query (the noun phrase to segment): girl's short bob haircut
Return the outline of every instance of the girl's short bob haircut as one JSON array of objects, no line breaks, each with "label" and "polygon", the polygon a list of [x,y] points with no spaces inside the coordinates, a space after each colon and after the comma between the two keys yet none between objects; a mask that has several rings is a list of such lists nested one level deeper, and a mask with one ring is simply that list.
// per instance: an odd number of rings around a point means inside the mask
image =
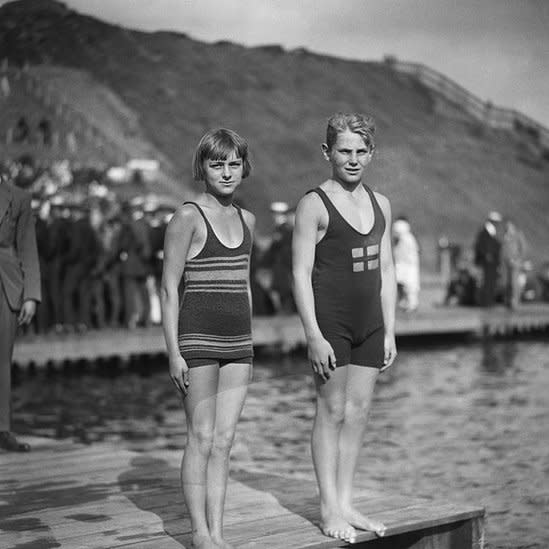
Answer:
[{"label": "girl's short bob haircut", "polygon": [[195,151],[192,163],[193,176],[196,181],[201,181],[205,180],[204,165],[204,161],[209,160],[225,160],[234,152],[238,158],[242,159],[243,165],[243,178],[247,178],[251,171],[251,164],[249,160],[248,147],[248,142],[232,130],[223,128],[209,130],[201,139]]},{"label": "girl's short bob haircut", "polygon": [[338,112],[329,118],[326,133],[326,144],[329,151],[337,140],[337,135],[347,130],[360,135],[364,141],[365,145],[373,151],[375,148],[374,136],[376,129],[374,120],[371,116],[359,113],[346,113]]}]

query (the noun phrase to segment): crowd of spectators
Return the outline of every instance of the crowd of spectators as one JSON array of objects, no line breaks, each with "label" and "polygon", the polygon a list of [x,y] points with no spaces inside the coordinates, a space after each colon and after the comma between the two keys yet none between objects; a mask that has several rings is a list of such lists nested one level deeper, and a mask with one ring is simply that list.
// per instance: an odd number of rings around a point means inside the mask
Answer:
[{"label": "crowd of spectators", "polygon": [[33,209],[36,217],[36,232],[42,284],[42,301],[39,305],[32,329],[38,333],[82,331],[110,327],[124,327],[131,328],[160,323],[159,287],[162,270],[162,253],[165,228],[173,212],[173,206],[162,204],[154,194],[138,195],[124,199],[101,180],[100,174],[90,169],[73,172],[66,162],[37,171],[27,159],[2,166],[2,175],[31,192]]},{"label": "crowd of spectators", "polygon": [[[97,171],[92,168],[75,168],[67,161],[56,162],[46,167],[35,168],[31,156],[24,156],[17,160],[0,165],[0,174],[31,193],[36,222],[37,245],[41,272],[42,297],[30,331],[36,333],[65,333],[82,332],[92,329],[145,327],[161,323],[159,292],[162,274],[164,234],[175,208],[174,203],[163,203],[156,194],[134,192],[132,198],[122,198],[117,192],[117,185],[109,184],[105,177],[108,170]],[[254,315],[292,314],[296,312],[291,280],[291,246],[294,212],[285,202],[274,202],[271,207],[274,229],[269,239],[254,244],[251,266],[251,285]],[[135,187],[139,187],[139,178],[134,178]]]},{"label": "crowd of spectators", "polygon": [[[35,169],[31,158],[22,157],[18,161],[0,165],[0,174],[31,192],[36,221],[37,243],[41,273],[43,299],[37,310],[32,330],[37,333],[86,331],[90,329],[147,327],[161,322],[159,292],[162,273],[164,233],[175,208],[174,204],[163,203],[156,194],[136,193],[124,199],[116,191],[116,185],[108,185],[102,173],[89,169],[74,169],[66,162],[57,162],[44,169]],[[472,253],[455,254],[451,278],[447,288],[445,304],[489,306],[497,301],[514,308],[522,301],[549,300],[549,265],[536,274],[526,256],[526,242],[520,230],[510,221],[493,212],[478,233]],[[292,289],[291,245],[295,212],[286,202],[272,202],[271,209],[274,230],[267,240],[254,245],[251,266],[251,285],[254,315],[294,314],[296,310]],[[395,262],[399,268],[399,307],[408,312],[418,307],[419,280],[419,247],[406,217],[395,219],[393,230]]]}]

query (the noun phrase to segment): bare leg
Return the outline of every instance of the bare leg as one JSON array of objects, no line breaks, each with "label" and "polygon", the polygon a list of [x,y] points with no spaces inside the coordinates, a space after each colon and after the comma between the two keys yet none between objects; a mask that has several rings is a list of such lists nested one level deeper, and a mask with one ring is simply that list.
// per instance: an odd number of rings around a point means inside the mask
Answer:
[{"label": "bare leg", "polygon": [[362,444],[374,388],[378,373],[378,369],[354,365],[350,364],[348,368],[344,418],[339,437],[339,456],[337,480],[340,507],[346,520],[355,527],[364,530],[373,531],[382,537],[385,532],[385,527],[381,522],[368,518],[353,507],[352,502],[353,480],[360,451]]},{"label": "bare leg", "polygon": [[206,515],[207,465],[211,452],[215,422],[216,404],[216,396],[219,372],[219,364],[212,364],[189,369],[189,391],[184,400],[187,423],[187,434],[188,438],[181,467],[181,477],[184,499],[191,519],[193,546],[198,549],[212,549],[216,547],[211,538]]},{"label": "bare leg", "polygon": [[316,413],[312,433],[312,456],[320,494],[321,529],[325,535],[353,542],[356,536],[356,530],[343,518],[339,503],[337,484],[337,475],[339,455],[338,439],[340,431],[344,418],[347,376],[347,366],[336,368],[327,382],[323,383],[319,377],[315,376],[317,395]]},{"label": "bare leg", "polygon": [[218,387],[214,436],[213,443],[207,473],[207,517],[212,540],[221,548],[228,549],[232,548],[223,538],[223,513],[228,476],[230,452],[234,438],[237,423],[243,407],[250,378],[251,364],[230,363],[220,367]]}]

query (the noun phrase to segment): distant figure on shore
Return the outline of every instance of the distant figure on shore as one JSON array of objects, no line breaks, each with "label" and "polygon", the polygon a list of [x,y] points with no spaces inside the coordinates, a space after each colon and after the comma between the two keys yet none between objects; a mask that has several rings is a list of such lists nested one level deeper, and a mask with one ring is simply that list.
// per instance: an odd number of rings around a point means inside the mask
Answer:
[{"label": "distant figure on shore", "polygon": [[25,143],[30,141],[30,128],[25,116],[21,116],[18,120],[13,133],[13,142],[18,143]]},{"label": "distant figure on shore", "polygon": [[67,132],[65,140],[66,140],[66,146],[69,152],[72,154],[76,153],[78,146],[77,140],[74,132],[72,131],[68,131],[70,132]]},{"label": "distant figure on shore", "polygon": [[502,227],[503,218],[499,212],[492,211],[478,233],[476,238],[474,247],[475,253],[475,264],[481,269],[482,277],[480,285],[479,305],[483,307],[489,307],[495,304],[496,293],[501,259]]},{"label": "distant figure on shore", "polygon": [[40,273],[35,230],[35,224],[31,207],[31,195],[15,186],[0,174],[0,448],[8,451],[25,452],[30,450],[30,445],[18,441],[11,431],[11,374],[13,350],[17,327],[29,325],[35,315],[37,303],[41,301]]},{"label": "distant figure on shore", "polygon": [[275,224],[272,240],[261,261],[261,267],[270,269],[272,275],[271,296],[277,312],[285,314],[295,313],[296,309],[292,287],[292,237],[295,221],[295,210],[290,208],[287,203],[278,201],[271,204],[271,211]]},{"label": "distant figure on shore", "polygon": [[451,277],[446,290],[446,294],[444,300],[444,305],[448,306],[452,305],[469,306],[477,305],[477,281],[474,272],[476,268],[466,261],[459,261]]},{"label": "distant figure on shore", "polygon": [[121,226],[118,241],[118,245],[120,249],[120,273],[122,281],[123,313],[123,323],[127,328],[134,329],[138,326],[149,326],[151,322],[150,315],[150,301],[147,286],[147,278],[151,271],[150,262],[151,250],[150,235],[142,210],[138,207],[133,208],[129,203],[121,203]]},{"label": "distant figure on shore", "polygon": [[[195,202],[186,202],[176,211],[167,228],[164,251],[164,264],[161,294],[164,333],[167,345],[171,378],[182,395],[187,421],[187,442],[182,463],[181,476],[184,495],[192,526],[193,547],[204,549],[231,548],[223,537],[223,512],[228,475],[229,457],[237,423],[243,406],[252,372],[251,300],[249,278],[249,265],[256,217],[234,204],[234,193],[250,172],[247,142],[232,130],[218,129],[207,132],[200,141],[193,158],[193,173],[195,180],[205,182],[205,191],[197,197]],[[183,277],[185,283],[180,302],[179,292]]]},{"label": "distant figure on shore", "polygon": [[321,146],[324,157],[331,165],[331,177],[303,197],[297,206],[293,245],[293,265],[295,298],[306,336],[309,360],[313,369],[317,397],[312,439],[312,454],[320,495],[320,527],[325,535],[351,542],[357,537],[355,528],[372,531],[382,537],[386,531],[383,523],[363,515],[352,505],[353,480],[376,380],[380,372],[391,366],[396,356],[395,333],[396,282],[391,247],[391,207],[386,197],[371,190],[362,181],[366,169],[374,156],[374,120],[366,115],[337,113],[328,120],[326,142]]},{"label": "distant figure on shore", "polygon": [[410,224],[406,217],[400,215],[393,224],[393,254],[395,265],[395,271],[398,293],[398,307],[402,310],[408,312],[415,311],[419,306],[420,274],[419,247],[416,239],[412,232]]},{"label": "distant figure on shore", "polygon": [[0,92],[3,98],[5,99],[9,97],[11,93],[11,89],[8,77],[7,75],[2,75],[0,78]]},{"label": "distant figure on shore", "polygon": [[526,241],[523,233],[517,227],[512,220],[506,219],[504,223],[504,229],[501,254],[502,266],[502,273],[504,293],[504,302],[507,307],[511,309],[516,308],[521,299],[522,288],[521,287],[521,271],[524,263],[526,250]]},{"label": "distant figure on shore", "polygon": [[42,145],[46,146],[50,146],[52,143],[52,135],[51,124],[49,120],[44,116],[39,122],[38,127],[38,131],[40,135],[40,141]]}]

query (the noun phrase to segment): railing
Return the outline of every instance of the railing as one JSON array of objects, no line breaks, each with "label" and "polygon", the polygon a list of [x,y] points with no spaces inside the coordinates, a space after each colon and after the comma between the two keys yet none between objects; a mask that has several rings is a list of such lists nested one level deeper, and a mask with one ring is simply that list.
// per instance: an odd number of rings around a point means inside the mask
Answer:
[{"label": "railing", "polygon": [[420,63],[403,62],[393,58],[386,58],[387,64],[399,72],[412,75],[429,88],[439,93],[449,101],[459,104],[471,115],[492,128],[517,131],[527,135],[544,147],[549,148],[549,129],[531,118],[515,110],[495,106],[489,101],[484,101],[444,75]]}]

